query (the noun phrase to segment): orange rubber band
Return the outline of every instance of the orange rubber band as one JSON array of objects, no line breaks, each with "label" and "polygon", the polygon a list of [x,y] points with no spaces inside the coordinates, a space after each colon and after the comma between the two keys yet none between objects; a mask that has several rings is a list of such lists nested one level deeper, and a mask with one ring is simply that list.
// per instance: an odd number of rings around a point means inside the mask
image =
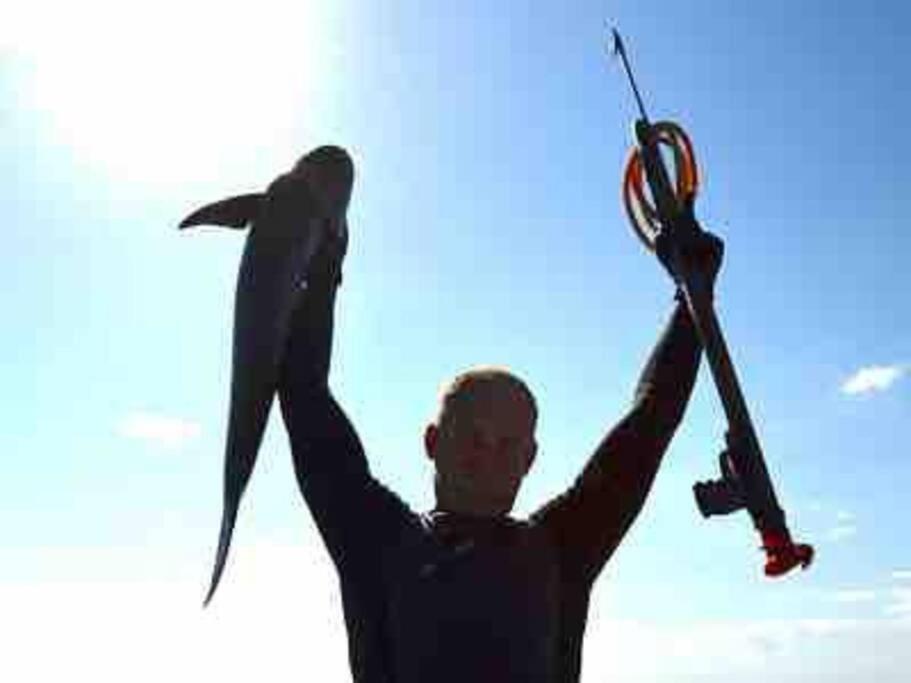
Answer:
[{"label": "orange rubber band", "polygon": [[[633,148],[628,156],[623,176],[622,195],[625,210],[634,229],[647,248],[654,249],[654,240],[661,228],[661,221],[656,207],[645,194],[647,184],[640,152],[638,148]],[[670,147],[674,156],[676,175],[674,186],[674,193],[679,205],[686,196],[697,195],[699,184],[699,173],[691,141],[680,126],[670,121],[663,121],[654,123],[651,128],[658,144]]]}]

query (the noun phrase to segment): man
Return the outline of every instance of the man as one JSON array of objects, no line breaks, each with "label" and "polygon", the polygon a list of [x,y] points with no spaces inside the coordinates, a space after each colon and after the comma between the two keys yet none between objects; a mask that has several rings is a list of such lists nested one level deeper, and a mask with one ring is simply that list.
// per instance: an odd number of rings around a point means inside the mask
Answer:
[{"label": "man", "polygon": [[[538,409],[524,381],[499,368],[481,368],[459,375],[444,394],[437,419],[425,429],[424,444],[435,468],[436,508],[418,515],[371,475],[360,440],[327,386],[336,292],[347,242],[328,240],[312,262],[307,290],[294,314],[293,327],[282,365],[279,394],[299,485],[339,573],[353,677],[360,683],[575,682],[579,678],[582,640],[592,584],[643,506],[664,453],[681,419],[697,374],[702,348],[681,296],[640,378],[631,410],[605,436],[571,487],[522,521],[509,516],[515,497],[536,456],[535,427]],[[722,261],[722,243],[713,235],[701,232],[685,249],[686,267],[698,269],[712,284]],[[663,263],[670,262],[659,244]]]}]

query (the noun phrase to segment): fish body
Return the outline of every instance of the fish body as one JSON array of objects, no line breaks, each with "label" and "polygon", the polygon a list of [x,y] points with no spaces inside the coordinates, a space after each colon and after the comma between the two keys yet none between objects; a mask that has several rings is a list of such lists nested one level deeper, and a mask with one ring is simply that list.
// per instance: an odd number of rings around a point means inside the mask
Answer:
[{"label": "fish body", "polygon": [[347,209],[353,183],[353,164],[345,149],[324,145],[305,155],[291,171],[276,178],[264,193],[240,195],[207,205],[191,214],[180,223],[180,228],[205,224],[220,225],[239,229],[250,226],[239,268],[235,296],[231,389],[225,456],[223,513],[217,553],[210,586],[204,605],[212,599],[224,569],[241,498],[251,476],[277,388],[279,371],[290,330],[292,315],[301,297],[306,296],[308,272],[314,256],[327,239],[340,240],[342,255],[347,244]]}]

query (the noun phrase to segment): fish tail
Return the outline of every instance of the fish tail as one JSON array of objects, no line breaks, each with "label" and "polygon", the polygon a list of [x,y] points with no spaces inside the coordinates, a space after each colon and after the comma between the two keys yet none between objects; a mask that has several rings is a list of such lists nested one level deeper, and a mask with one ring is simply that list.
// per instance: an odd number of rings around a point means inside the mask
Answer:
[{"label": "fish tail", "polygon": [[226,500],[224,508],[217,552],[209,589],[202,607],[208,606],[220,582],[226,563],[239,507],[237,502]]}]

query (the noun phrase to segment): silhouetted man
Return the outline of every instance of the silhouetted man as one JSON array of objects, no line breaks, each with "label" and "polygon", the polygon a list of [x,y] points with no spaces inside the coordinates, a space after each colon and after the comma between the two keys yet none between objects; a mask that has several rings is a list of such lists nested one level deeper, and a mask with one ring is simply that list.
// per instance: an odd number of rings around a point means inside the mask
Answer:
[{"label": "silhouetted man", "polygon": [[[641,375],[631,408],[604,437],[571,487],[523,520],[509,516],[516,495],[538,452],[534,434],[538,408],[525,382],[502,368],[478,368],[457,376],[443,395],[438,416],[424,431],[425,450],[434,463],[436,507],[419,515],[373,477],[355,431],[327,385],[336,292],[347,242],[327,240],[312,262],[307,290],[296,310],[281,372],[280,399],[299,485],[339,573],[353,677],[360,683],[577,682],[589,599],[593,583],[642,508],[669,442],[682,419],[697,373],[702,347],[685,306],[679,300]],[[684,250],[687,267],[700,269],[712,283],[722,261],[722,242],[709,233],[702,233]],[[314,193],[323,191],[314,180]]]}]

